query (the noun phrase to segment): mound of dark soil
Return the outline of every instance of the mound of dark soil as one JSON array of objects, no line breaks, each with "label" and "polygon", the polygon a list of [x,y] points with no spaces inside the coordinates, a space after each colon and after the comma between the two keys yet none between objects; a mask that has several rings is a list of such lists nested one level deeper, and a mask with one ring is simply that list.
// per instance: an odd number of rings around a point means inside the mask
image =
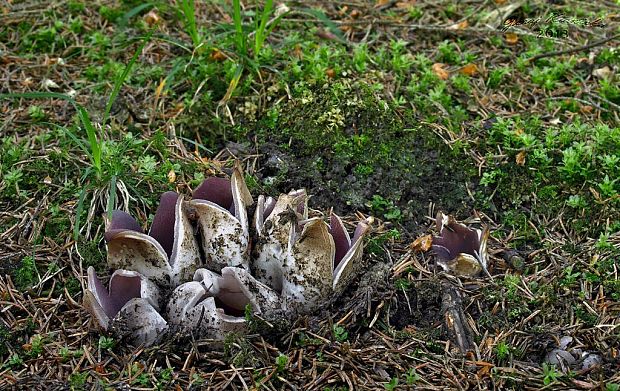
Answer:
[{"label": "mound of dark soil", "polygon": [[330,86],[316,90],[306,90],[279,108],[277,120],[270,123],[259,122],[256,132],[261,159],[257,176],[269,192],[276,193],[304,187],[312,196],[310,206],[321,209],[333,207],[336,213],[345,215],[359,210],[400,224],[411,233],[421,224],[426,225],[425,217],[430,201],[439,209],[454,214],[469,215],[471,208],[466,186],[474,187],[471,180],[473,169],[471,161],[455,158],[459,154],[449,148],[442,139],[425,126],[416,123],[415,118],[403,118],[385,102],[378,98],[366,87],[351,83],[337,82]]}]

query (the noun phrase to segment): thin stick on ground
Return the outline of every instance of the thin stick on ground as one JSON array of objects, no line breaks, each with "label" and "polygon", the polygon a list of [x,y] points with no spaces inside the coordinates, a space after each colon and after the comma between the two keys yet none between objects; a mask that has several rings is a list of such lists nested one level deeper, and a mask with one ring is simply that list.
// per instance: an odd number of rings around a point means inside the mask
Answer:
[{"label": "thin stick on ground", "polygon": [[556,51],[549,52],[540,54],[532,57],[527,60],[529,62],[533,62],[540,59],[545,58],[557,56],[567,54],[575,53],[587,50],[596,47],[603,45],[606,43],[614,40],[620,38],[620,34],[616,34],[616,35],[582,46],[574,48]]}]

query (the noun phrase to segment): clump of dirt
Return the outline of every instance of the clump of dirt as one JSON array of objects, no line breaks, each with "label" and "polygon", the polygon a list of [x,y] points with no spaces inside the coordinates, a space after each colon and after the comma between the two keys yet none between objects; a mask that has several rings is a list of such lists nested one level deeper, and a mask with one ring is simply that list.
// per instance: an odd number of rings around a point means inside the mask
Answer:
[{"label": "clump of dirt", "polygon": [[401,330],[409,326],[413,326],[424,329],[433,329],[442,321],[442,291],[441,284],[436,281],[422,281],[415,285],[414,289],[409,289],[405,292],[401,290],[396,290],[391,311],[389,321],[391,326],[398,330]]},{"label": "clump of dirt", "polygon": [[16,256],[0,260],[0,276],[8,275],[12,275],[18,268],[20,264],[20,259]]},{"label": "clump of dirt", "polygon": [[274,194],[304,187],[313,195],[309,205],[321,209],[332,207],[339,214],[349,214],[359,210],[400,224],[409,231],[414,233],[421,224],[426,224],[424,218],[430,201],[444,211],[459,215],[470,214],[470,204],[465,183],[472,181],[474,169],[469,159],[457,159],[458,153],[450,149],[443,140],[429,129],[417,123],[415,118],[404,117],[362,84],[342,79],[322,88],[298,88],[292,100],[274,109],[277,113],[259,122],[255,133],[261,158],[257,177],[265,188]]}]

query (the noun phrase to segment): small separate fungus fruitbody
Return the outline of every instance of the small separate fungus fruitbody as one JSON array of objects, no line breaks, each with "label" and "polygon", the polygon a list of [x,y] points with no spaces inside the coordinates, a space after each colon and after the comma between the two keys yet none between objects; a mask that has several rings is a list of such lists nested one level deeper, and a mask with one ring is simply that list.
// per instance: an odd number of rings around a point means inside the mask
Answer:
[{"label": "small separate fungus fruitbody", "polygon": [[486,270],[488,261],[487,247],[487,243],[489,232],[486,228],[482,230],[468,228],[464,225],[459,223],[451,216],[445,215],[440,212],[436,219],[437,230],[439,231],[439,236],[433,238],[432,248],[439,258],[438,264],[447,270],[455,271],[458,274],[472,276],[479,274],[482,270]]}]

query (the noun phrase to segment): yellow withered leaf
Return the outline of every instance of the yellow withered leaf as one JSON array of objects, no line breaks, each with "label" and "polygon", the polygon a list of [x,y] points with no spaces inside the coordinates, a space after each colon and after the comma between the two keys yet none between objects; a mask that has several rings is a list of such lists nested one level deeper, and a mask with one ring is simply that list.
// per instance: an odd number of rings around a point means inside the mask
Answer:
[{"label": "yellow withered leaf", "polygon": [[461,68],[460,72],[465,75],[469,76],[473,76],[477,74],[478,72],[478,68],[476,64],[470,63]]},{"label": "yellow withered leaf", "polygon": [[168,174],[167,175],[169,183],[174,183],[176,180],[176,174],[174,170],[170,170]]},{"label": "yellow withered leaf", "polygon": [[519,39],[517,34],[509,32],[508,31],[505,35],[506,44],[507,42],[509,45],[513,45],[517,43]]},{"label": "yellow withered leaf", "polygon": [[449,75],[448,71],[445,70],[444,67],[445,64],[439,63],[434,63],[432,67],[433,72],[442,80],[444,80],[448,79]]},{"label": "yellow withered leaf", "polygon": [[157,88],[156,87],[155,95],[156,99],[159,99],[165,87],[167,79],[163,78],[162,78]]},{"label": "yellow withered leaf", "polygon": [[410,248],[413,250],[425,252],[429,250],[431,248],[432,242],[432,237],[429,233],[429,235],[425,235],[417,238],[411,243]]},{"label": "yellow withered leaf", "polygon": [[210,56],[211,59],[215,61],[223,61],[227,59],[227,57],[223,52],[216,48],[214,48],[211,53]]},{"label": "yellow withered leaf", "polygon": [[160,23],[161,22],[161,18],[157,13],[155,10],[151,10],[144,16],[144,20],[147,25],[152,26]]}]

